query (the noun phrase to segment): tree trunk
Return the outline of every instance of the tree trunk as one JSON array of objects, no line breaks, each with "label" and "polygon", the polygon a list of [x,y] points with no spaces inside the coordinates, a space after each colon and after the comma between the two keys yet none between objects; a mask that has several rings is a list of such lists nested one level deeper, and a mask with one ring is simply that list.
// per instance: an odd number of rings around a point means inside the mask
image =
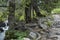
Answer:
[{"label": "tree trunk", "polygon": [[25,17],[26,23],[32,22],[31,21],[31,5],[27,5],[26,3],[25,12]]},{"label": "tree trunk", "polygon": [[40,16],[44,16],[40,13],[40,11],[38,7],[37,0],[31,0],[31,4],[36,13],[36,15],[40,17]]},{"label": "tree trunk", "polygon": [[15,18],[15,0],[10,0],[9,3],[9,12],[8,19],[10,28],[11,30],[14,26]]}]

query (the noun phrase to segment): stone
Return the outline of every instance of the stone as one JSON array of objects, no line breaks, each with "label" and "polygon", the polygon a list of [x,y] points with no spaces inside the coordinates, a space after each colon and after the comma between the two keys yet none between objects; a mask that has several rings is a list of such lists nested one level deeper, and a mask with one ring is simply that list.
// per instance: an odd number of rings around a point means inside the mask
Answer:
[{"label": "stone", "polygon": [[31,40],[28,38],[23,38],[23,40]]},{"label": "stone", "polygon": [[37,35],[35,34],[37,33],[31,32],[30,32],[29,36],[33,38],[34,39],[35,39]]}]

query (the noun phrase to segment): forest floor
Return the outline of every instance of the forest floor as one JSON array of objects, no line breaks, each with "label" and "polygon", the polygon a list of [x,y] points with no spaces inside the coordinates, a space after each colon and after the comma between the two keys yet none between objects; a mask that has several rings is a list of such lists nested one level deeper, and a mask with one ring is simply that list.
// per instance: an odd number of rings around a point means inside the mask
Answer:
[{"label": "forest floor", "polygon": [[[30,23],[25,25],[26,28],[26,25],[27,25],[27,28],[28,28],[26,31],[21,31],[20,30],[18,31],[18,30],[10,31],[6,34],[7,36],[6,36],[6,40],[15,40],[16,39],[16,40],[23,40],[24,39],[24,40],[60,40],[60,16],[59,15],[54,15],[55,18],[54,21],[52,21],[52,23],[48,22],[53,19],[48,18],[48,20],[46,18],[42,18],[43,19],[38,21],[39,23],[43,28],[42,30],[39,26],[36,25],[36,23]],[[47,21],[47,23],[50,23],[48,24],[49,26],[52,26],[47,28],[47,25],[45,23]],[[28,25],[32,25],[32,26],[28,27]],[[53,24],[53,25],[49,25],[49,24]],[[23,28],[23,26],[21,26],[20,28],[22,27]],[[36,25],[35,27],[34,25]],[[33,24],[35,24],[33,25]],[[21,24],[22,25],[22,24]]]}]

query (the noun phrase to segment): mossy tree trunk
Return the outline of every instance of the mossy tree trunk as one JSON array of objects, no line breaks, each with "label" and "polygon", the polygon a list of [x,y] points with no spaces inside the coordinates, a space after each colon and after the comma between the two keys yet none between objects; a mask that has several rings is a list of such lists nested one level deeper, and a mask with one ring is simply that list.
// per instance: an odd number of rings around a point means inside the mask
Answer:
[{"label": "mossy tree trunk", "polygon": [[10,0],[9,3],[9,13],[8,17],[9,25],[10,29],[13,29],[15,20],[15,0]]}]

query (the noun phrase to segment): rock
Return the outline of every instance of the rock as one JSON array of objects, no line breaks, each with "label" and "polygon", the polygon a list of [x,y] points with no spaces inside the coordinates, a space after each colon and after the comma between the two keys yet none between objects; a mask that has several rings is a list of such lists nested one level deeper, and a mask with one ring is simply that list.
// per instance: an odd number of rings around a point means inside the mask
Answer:
[{"label": "rock", "polygon": [[35,39],[37,35],[35,34],[37,33],[31,32],[30,32],[29,36],[33,38],[34,39]]},{"label": "rock", "polygon": [[60,35],[60,33],[56,33],[56,35]]},{"label": "rock", "polygon": [[31,40],[28,38],[23,38],[23,40]]},{"label": "rock", "polygon": [[52,15],[54,19],[54,21],[60,21],[60,15],[56,14],[54,15]]},{"label": "rock", "polygon": [[[60,15],[59,14],[52,15],[53,19],[50,18],[47,18],[48,17],[40,18],[40,20],[38,22],[43,29],[47,29],[49,31],[42,34],[43,36],[42,36],[42,40],[60,40]],[[43,22],[51,21],[52,22],[51,25],[50,25],[51,27],[48,28],[48,25],[46,23]],[[44,36],[45,34],[46,36]],[[47,38],[47,39],[44,39]],[[48,28],[48,29],[47,28]]]}]

